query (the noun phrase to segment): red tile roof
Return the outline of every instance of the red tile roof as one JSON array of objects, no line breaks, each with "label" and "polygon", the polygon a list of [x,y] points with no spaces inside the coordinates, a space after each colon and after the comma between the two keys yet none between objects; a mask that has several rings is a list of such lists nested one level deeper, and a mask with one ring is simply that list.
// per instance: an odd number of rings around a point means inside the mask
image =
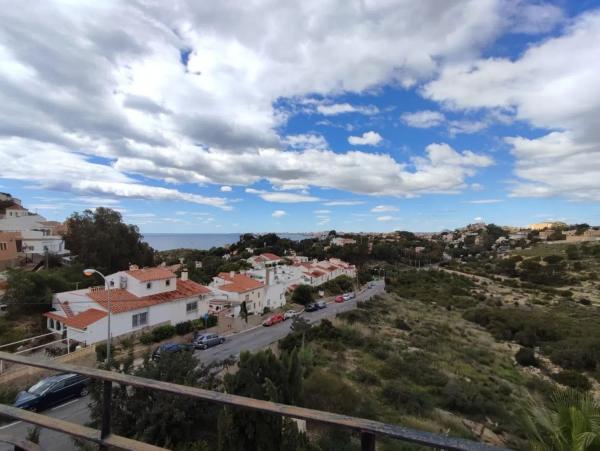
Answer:
[{"label": "red tile roof", "polygon": [[265,253],[261,254],[261,258],[262,257],[272,261],[276,260],[280,260],[281,258],[275,254],[271,253]]},{"label": "red tile roof", "polygon": [[48,312],[44,313],[44,316],[55,319],[68,326],[81,330],[107,316],[107,312],[97,309],[91,308],[89,309],[70,317],[65,317],[52,312]]},{"label": "red tile roof", "polygon": [[133,277],[142,282],[157,280],[168,279],[176,277],[176,275],[170,270],[166,268],[160,267],[155,267],[151,268],[147,268],[135,269],[126,271],[127,274]]},{"label": "red tile roof", "polygon": [[[111,313],[119,313],[148,307],[156,305],[188,298],[199,295],[211,293],[210,289],[191,280],[177,280],[175,290],[142,297],[138,297],[124,289],[110,289],[111,303]],[[104,308],[108,310],[107,294],[107,290],[99,290],[88,293],[87,295]]]},{"label": "red tile roof", "polygon": [[16,203],[13,203],[13,204],[7,207],[5,207],[6,209],[19,210],[26,210],[26,208],[22,207],[22,206]]},{"label": "red tile roof", "polygon": [[242,274],[234,274],[233,278],[229,273],[219,273],[218,277],[230,282],[230,283],[219,286],[218,288],[225,291],[234,292],[244,292],[258,288],[262,287],[264,285],[262,283],[252,278]]}]

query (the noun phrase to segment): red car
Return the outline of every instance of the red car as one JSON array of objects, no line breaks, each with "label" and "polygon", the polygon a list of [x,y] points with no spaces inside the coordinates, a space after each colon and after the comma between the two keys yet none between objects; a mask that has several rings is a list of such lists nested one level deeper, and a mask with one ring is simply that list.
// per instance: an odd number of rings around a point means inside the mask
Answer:
[{"label": "red car", "polygon": [[281,314],[276,314],[268,318],[263,322],[263,326],[267,326],[265,327],[271,326],[284,321],[284,316]]},{"label": "red car", "polygon": [[340,295],[336,297],[335,300],[336,303],[342,303],[344,302],[344,298],[343,295]]}]

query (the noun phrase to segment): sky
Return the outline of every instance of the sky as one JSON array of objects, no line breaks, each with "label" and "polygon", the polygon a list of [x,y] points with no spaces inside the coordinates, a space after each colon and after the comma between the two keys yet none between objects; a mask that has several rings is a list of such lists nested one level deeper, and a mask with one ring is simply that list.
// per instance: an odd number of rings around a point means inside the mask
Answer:
[{"label": "sky", "polygon": [[341,231],[435,231],[479,221],[504,225],[520,225],[549,220],[600,225],[600,1],[466,0],[451,1],[333,0],[222,2],[166,1],[48,1],[2,9],[0,16],[0,189],[22,199],[25,206],[53,220],[63,220],[73,212],[100,206],[115,208],[145,233],[303,232],[335,229]]}]

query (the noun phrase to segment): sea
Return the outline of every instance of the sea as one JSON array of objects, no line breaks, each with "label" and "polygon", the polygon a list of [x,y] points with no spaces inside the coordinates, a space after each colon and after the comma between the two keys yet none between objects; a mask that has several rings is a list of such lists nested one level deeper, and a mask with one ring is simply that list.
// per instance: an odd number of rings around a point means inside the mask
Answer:
[{"label": "sea", "polygon": [[[210,233],[145,233],[143,238],[148,244],[156,250],[161,251],[183,248],[206,250],[215,247],[219,247],[235,243],[239,241],[241,235],[237,233],[211,234]],[[294,240],[299,240],[311,238],[313,234],[305,233],[278,233],[278,237]]]}]

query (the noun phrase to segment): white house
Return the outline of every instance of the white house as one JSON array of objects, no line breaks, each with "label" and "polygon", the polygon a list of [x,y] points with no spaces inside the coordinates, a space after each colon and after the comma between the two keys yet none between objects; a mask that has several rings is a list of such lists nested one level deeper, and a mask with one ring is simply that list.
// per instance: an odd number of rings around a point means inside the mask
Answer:
[{"label": "white house", "polygon": [[257,256],[252,256],[246,260],[251,264],[253,268],[258,269],[262,269],[269,266],[274,266],[281,263],[283,259],[275,254],[269,253],[264,253]]},{"label": "white house", "polygon": [[212,292],[209,288],[187,279],[187,272],[183,272],[180,280],[168,269],[160,267],[139,269],[133,265],[128,271],[123,271],[107,276],[107,280],[110,286],[110,294],[104,286],[59,293],[54,296],[53,305],[54,311],[45,313],[48,329],[53,332],[62,333],[65,337],[87,345],[106,340],[107,335],[108,295],[110,295],[111,329],[111,337],[124,336],[156,326],[166,324],[175,324],[203,317],[208,311],[209,300],[212,296]]},{"label": "white house", "polygon": [[[262,313],[266,304],[265,297],[265,287],[263,283],[244,274],[239,274],[232,271],[228,273],[223,272],[214,277],[210,285],[214,290],[224,295],[236,305],[246,302],[248,313]],[[234,312],[238,313],[239,309]]]}]

